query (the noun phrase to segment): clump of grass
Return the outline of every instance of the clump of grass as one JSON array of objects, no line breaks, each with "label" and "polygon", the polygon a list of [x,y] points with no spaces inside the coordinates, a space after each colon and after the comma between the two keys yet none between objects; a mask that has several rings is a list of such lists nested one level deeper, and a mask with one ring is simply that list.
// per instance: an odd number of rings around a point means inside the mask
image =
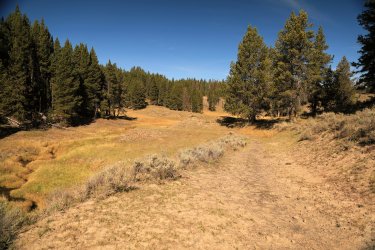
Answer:
[{"label": "clump of grass", "polygon": [[244,137],[238,136],[232,133],[215,141],[190,149],[180,152],[178,157],[179,161],[178,165],[171,159],[160,155],[154,154],[135,161],[133,165],[129,166],[125,166],[122,162],[107,168],[90,178],[83,186],[57,191],[51,194],[48,198],[46,204],[48,205],[46,209],[47,213],[58,210],[63,210],[69,207],[73,204],[84,201],[90,198],[104,198],[119,192],[129,191],[134,188],[134,183],[142,181],[151,181],[172,180],[180,177],[178,167],[183,167],[200,162],[206,163],[217,160],[222,157],[226,149],[230,149],[235,150],[246,145],[246,141]]},{"label": "clump of grass", "polygon": [[76,187],[62,190],[58,190],[50,194],[47,199],[47,204],[46,210],[49,212],[54,211],[58,211],[63,210],[69,207],[73,204],[79,202],[84,201],[87,197],[85,186],[80,186]]},{"label": "clump of grass", "polygon": [[180,176],[176,167],[176,163],[172,160],[164,156],[159,156],[161,155],[154,154],[143,159],[134,161],[133,168],[134,181],[154,180],[177,179]]},{"label": "clump of grass", "polygon": [[221,138],[220,137],[219,143],[221,143],[225,145],[225,147],[228,147],[233,150],[236,150],[242,147],[245,147],[247,143],[245,138],[241,136],[233,134],[234,133],[229,133],[228,135]]},{"label": "clump of grass", "polygon": [[179,156],[179,166],[181,167],[185,167],[189,165],[192,165],[198,162],[202,162],[207,163],[211,161],[214,161],[221,157],[224,153],[224,150],[221,144],[217,143],[218,144],[211,143],[213,144],[209,144],[185,150],[180,152]]},{"label": "clump of grass", "polygon": [[[313,119],[311,118],[302,124],[298,123],[289,124],[289,129],[296,130],[301,134],[300,140],[310,140],[315,138],[318,136],[328,135],[336,139],[340,139],[349,142],[354,142],[360,145],[366,145],[375,144],[375,109],[367,109],[351,115],[338,114],[332,113],[325,113]],[[285,124],[278,129],[280,130],[284,130]]]},{"label": "clump of grass", "polygon": [[187,166],[196,164],[200,162],[206,163],[218,160],[221,156],[222,157],[226,149],[230,149],[235,150],[246,145],[246,141],[244,137],[238,136],[231,133],[224,137],[223,137],[216,141],[209,143],[190,149],[185,150],[180,152],[178,156],[179,162],[179,166],[183,168],[187,167]]},{"label": "clump of grass", "polygon": [[11,206],[8,202],[4,201],[0,201],[0,249],[7,249],[11,244],[21,227],[29,221],[25,213],[20,209],[16,207]]},{"label": "clump of grass", "polygon": [[119,164],[108,168],[102,171],[90,178],[87,182],[85,186],[84,193],[84,198],[97,197],[106,197],[118,192],[127,191],[131,189],[131,183],[132,179],[130,171],[123,164]]}]

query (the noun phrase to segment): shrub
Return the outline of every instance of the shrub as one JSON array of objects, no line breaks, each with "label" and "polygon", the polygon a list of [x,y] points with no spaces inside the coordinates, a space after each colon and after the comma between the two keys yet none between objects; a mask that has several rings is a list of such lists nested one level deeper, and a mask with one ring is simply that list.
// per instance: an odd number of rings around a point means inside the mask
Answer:
[{"label": "shrub", "polygon": [[127,191],[131,189],[131,172],[122,164],[110,167],[100,172],[89,179],[86,184],[84,190],[84,198],[97,197],[106,197],[115,193],[120,192]]},{"label": "shrub", "polygon": [[[289,124],[289,129],[298,131],[301,135],[299,140],[313,139],[317,135],[323,135],[324,133],[330,135],[334,138],[357,143],[361,145],[366,145],[375,144],[375,109],[367,109],[351,115],[338,114],[332,113],[325,113],[319,116],[315,119],[309,119],[303,123],[295,123]],[[280,130],[285,128],[285,125],[283,125]]]},{"label": "shrub", "polygon": [[49,212],[57,210],[63,210],[69,207],[74,203],[83,201],[87,198],[86,195],[86,191],[84,187],[80,186],[76,187],[70,189],[58,190],[54,192],[48,196],[46,206],[46,210]]},{"label": "shrub", "polygon": [[27,222],[27,218],[24,212],[23,212],[18,208],[10,206],[8,202],[4,201],[0,201],[0,249],[5,249],[9,247],[16,235],[20,228]]},{"label": "shrub", "polygon": [[224,137],[223,137],[216,141],[209,143],[190,149],[185,150],[180,152],[178,156],[179,162],[179,166],[183,168],[187,167],[189,165],[193,165],[199,162],[207,163],[209,162],[218,160],[219,158],[223,156],[225,149],[229,148],[235,150],[246,145],[246,141],[244,137],[238,136],[231,133]]},{"label": "shrub", "polygon": [[218,141],[223,144],[230,147],[231,149],[236,150],[241,147],[245,147],[247,143],[245,138],[241,136],[236,135],[232,133],[229,133],[227,136],[223,137]]},{"label": "shrub", "polygon": [[175,179],[179,177],[175,162],[166,157],[155,154],[140,160],[135,160],[133,167],[133,175],[135,181],[152,180]]},{"label": "shrub", "polygon": [[219,158],[224,154],[224,150],[221,144],[217,143],[218,144],[211,143],[213,144],[209,144],[182,151],[180,152],[178,157],[179,159],[179,165],[180,167],[184,167],[200,162],[208,163],[208,162],[217,160]]}]

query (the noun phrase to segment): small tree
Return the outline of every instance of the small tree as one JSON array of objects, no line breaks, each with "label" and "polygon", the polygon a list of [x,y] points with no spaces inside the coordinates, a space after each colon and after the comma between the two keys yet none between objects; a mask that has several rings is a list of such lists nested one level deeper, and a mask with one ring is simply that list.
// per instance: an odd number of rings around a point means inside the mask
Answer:
[{"label": "small tree", "polygon": [[346,112],[351,106],[354,102],[355,94],[353,86],[353,83],[351,79],[352,74],[350,70],[350,65],[345,56],[344,56],[339,63],[335,72],[334,77],[334,86],[335,94],[334,99],[335,107],[335,111],[340,112]]},{"label": "small tree", "polygon": [[308,88],[308,97],[312,114],[315,116],[317,112],[318,106],[321,101],[323,97],[323,84],[324,78],[327,74],[328,66],[331,61],[332,57],[324,52],[328,49],[322,27],[319,27],[318,31],[315,37],[312,48],[309,54],[309,65],[308,69],[309,69],[308,73],[309,79]]},{"label": "small tree", "polygon": [[267,105],[268,100],[267,100],[271,90],[271,82],[272,78],[271,71],[271,61],[269,55],[269,50],[263,41],[263,39],[258,33],[256,28],[249,26],[243,39],[239,46],[237,59],[237,63],[232,63],[229,77],[228,78],[228,89],[226,98],[225,109],[229,112],[249,119],[249,121],[256,121],[256,115],[260,113],[263,107]]}]

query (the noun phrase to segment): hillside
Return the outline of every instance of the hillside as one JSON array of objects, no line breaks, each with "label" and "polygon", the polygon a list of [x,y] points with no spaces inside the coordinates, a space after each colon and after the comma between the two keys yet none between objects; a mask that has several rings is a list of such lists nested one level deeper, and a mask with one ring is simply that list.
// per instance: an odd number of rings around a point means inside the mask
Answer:
[{"label": "hillside", "polygon": [[[131,162],[134,158],[151,153],[163,153],[173,159],[180,149],[190,148],[221,137],[229,132],[246,136],[248,144],[244,149],[226,152],[221,159],[180,170],[181,177],[176,180],[157,182],[143,182],[136,184],[135,190],[116,194],[103,199],[94,198],[42,217],[38,222],[23,229],[14,243],[19,249],[74,248],[121,248],[125,246],[132,248],[244,248],[251,246],[262,248],[274,248],[353,249],[370,248],[374,245],[375,199],[368,173],[374,170],[374,151],[372,146],[350,146],[349,150],[343,151],[335,144],[328,145],[326,140],[320,144],[316,141],[300,140],[301,136],[295,129],[269,129],[261,123],[257,126],[236,126],[229,128],[217,122],[225,117],[225,113],[206,112],[202,114],[172,111],[160,107],[150,106],[144,110],[128,112],[127,116],[137,118],[133,120],[100,120],[86,127],[71,128],[67,131],[52,129],[46,132],[51,136],[59,133],[61,146],[56,158],[48,160],[58,165],[69,160],[90,163],[92,158],[101,156],[101,167],[91,168],[81,179],[82,184],[92,174],[106,168],[115,162]],[[47,179],[40,179],[41,173],[51,171],[50,177],[58,179],[56,168],[39,165],[29,177],[29,181],[13,193],[29,192],[29,187],[37,184],[42,187],[49,185]],[[35,141],[42,140],[37,131],[22,132],[23,142],[36,145]],[[75,149],[79,154],[72,156],[64,145],[77,145]],[[68,167],[73,175],[81,169],[79,164]],[[14,141],[21,140],[18,133],[2,140]],[[338,178],[344,169],[346,182]],[[366,171],[358,171],[359,162],[363,165]],[[95,142],[95,147],[87,147],[87,142]],[[65,186],[76,185],[76,181],[69,181]],[[141,143],[145,151],[138,151]],[[34,164],[44,162],[37,159]]]}]

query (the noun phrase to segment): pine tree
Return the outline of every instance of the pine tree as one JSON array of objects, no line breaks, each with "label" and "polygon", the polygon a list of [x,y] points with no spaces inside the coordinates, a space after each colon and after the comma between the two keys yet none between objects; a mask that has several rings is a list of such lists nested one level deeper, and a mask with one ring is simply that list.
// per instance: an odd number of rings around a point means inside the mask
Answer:
[{"label": "pine tree", "polygon": [[90,56],[86,45],[81,43],[80,44],[75,46],[73,53],[74,63],[75,63],[77,72],[78,72],[80,84],[79,89],[79,95],[82,96],[82,101],[81,106],[79,112],[80,115],[86,117],[92,117],[93,115],[94,109],[90,102],[88,98],[87,88],[85,82],[87,81],[89,68],[90,64]]},{"label": "pine tree", "polygon": [[57,87],[58,82],[57,81],[57,76],[56,74],[58,66],[59,68],[58,62],[61,51],[61,46],[60,42],[58,38],[56,38],[53,45],[53,50],[54,52],[51,57],[51,63],[49,71],[51,75],[50,85],[51,91],[51,110],[55,109],[54,108],[53,105],[55,101],[54,100],[54,95],[55,97],[54,91]]},{"label": "pine tree", "polygon": [[53,119],[58,122],[66,123],[72,125],[77,124],[82,102],[82,97],[80,94],[80,81],[73,54],[73,49],[71,43],[67,39],[63,48],[59,49],[58,39],[55,43],[55,49],[56,57],[54,58],[52,86],[52,105]]},{"label": "pine tree", "polygon": [[156,105],[158,103],[159,91],[156,81],[156,78],[154,77],[152,77],[151,87],[149,93],[149,97],[148,97],[150,100],[151,104]]},{"label": "pine tree", "polygon": [[199,90],[198,90],[195,88],[192,89],[191,98],[191,106],[192,106],[191,110],[192,112],[201,113],[203,110],[203,97]]},{"label": "pine tree", "polygon": [[256,117],[267,104],[267,96],[270,95],[272,75],[271,74],[271,61],[269,57],[268,49],[264,42],[262,37],[257,32],[256,28],[249,26],[243,39],[239,46],[237,60],[237,62],[232,64],[229,77],[228,78],[228,91],[225,105],[225,109],[231,113],[236,115],[240,115],[249,119],[249,121],[255,121]]},{"label": "pine tree", "polygon": [[117,110],[121,109],[123,105],[122,94],[122,85],[118,79],[117,76],[117,72],[118,70],[116,64],[112,64],[110,60],[106,66],[104,71],[105,75],[107,94],[109,111],[112,112],[115,117],[116,115],[116,110]]},{"label": "pine tree", "polygon": [[357,63],[353,63],[353,65],[359,68],[359,72],[362,74],[359,80],[359,82],[365,85],[371,92],[375,93],[375,31],[375,0],[367,0],[365,4],[365,9],[358,17],[358,22],[364,29],[368,31],[367,35],[362,35],[358,36],[358,41],[362,46],[359,52],[361,55]]},{"label": "pine tree", "polygon": [[129,89],[129,93],[128,97],[130,102],[130,108],[135,109],[141,109],[146,107],[147,105],[145,92],[146,92],[142,82],[141,79],[137,78],[133,78],[131,83],[130,84]]},{"label": "pine tree", "polygon": [[52,37],[44,23],[43,18],[41,22],[35,21],[32,27],[33,40],[35,44],[35,57],[36,73],[36,77],[35,81],[37,81],[36,85],[38,90],[37,97],[38,108],[39,112],[46,112],[50,108],[51,98],[51,89],[50,85],[51,73],[50,74],[51,59],[53,51],[53,41]]},{"label": "pine tree", "polygon": [[345,56],[341,60],[337,66],[334,76],[334,89],[335,93],[334,98],[335,107],[335,111],[340,112],[345,112],[349,110],[351,106],[354,102],[355,94],[353,86],[353,83],[351,79],[352,74],[350,70],[350,65],[348,61]]},{"label": "pine tree", "polygon": [[335,102],[334,103],[334,98],[336,93],[335,84],[335,76],[334,78],[335,72],[331,69],[333,68],[329,67],[324,77],[322,84],[322,93],[321,102],[322,106],[324,109],[324,111],[330,111],[334,110]]},{"label": "pine tree", "polygon": [[290,117],[299,113],[301,105],[306,101],[307,97],[309,54],[313,45],[312,41],[313,35],[312,31],[307,30],[311,25],[308,21],[308,16],[305,11],[301,10],[298,15],[292,13],[285,25],[283,30],[279,34],[275,45],[274,52],[275,81],[278,94],[277,101],[280,108],[283,108]]},{"label": "pine tree", "polygon": [[210,111],[214,111],[216,110],[216,106],[220,100],[220,97],[218,91],[213,87],[211,87],[208,91],[207,98],[207,102],[208,100],[209,107],[208,107]]},{"label": "pine tree", "polygon": [[309,55],[309,64],[308,71],[309,69],[308,75],[309,79],[308,88],[308,97],[311,105],[310,107],[313,115],[315,116],[318,108],[319,103],[323,97],[323,87],[322,89],[324,78],[328,70],[328,66],[332,59],[332,57],[325,52],[328,49],[322,27],[319,27],[318,31],[315,37],[314,42]]},{"label": "pine tree", "polygon": [[101,94],[105,84],[104,75],[100,67],[94,48],[92,48],[89,55],[90,57],[89,67],[87,72],[87,76],[84,82],[87,94],[87,100],[86,102],[88,106],[87,109],[91,115],[95,118],[99,109],[102,98]]},{"label": "pine tree", "polygon": [[16,9],[6,20],[6,25],[9,30],[9,45],[8,58],[2,58],[3,69],[5,69],[5,64],[7,64],[7,68],[1,77],[2,85],[0,108],[4,116],[12,116],[21,121],[30,120],[32,119],[35,108],[35,104],[33,100],[33,95],[35,91],[32,85],[32,48],[32,39],[30,33],[30,26],[28,18],[20,12],[18,5]]}]

